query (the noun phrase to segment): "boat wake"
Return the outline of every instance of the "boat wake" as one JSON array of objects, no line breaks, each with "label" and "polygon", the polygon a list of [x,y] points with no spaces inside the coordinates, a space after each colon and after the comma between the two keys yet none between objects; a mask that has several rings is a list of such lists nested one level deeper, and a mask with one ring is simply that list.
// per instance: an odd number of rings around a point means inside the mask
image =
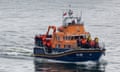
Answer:
[{"label": "boat wake", "polygon": [[32,50],[25,49],[21,48],[3,48],[5,49],[0,49],[0,57],[7,58],[21,59],[32,59]]}]

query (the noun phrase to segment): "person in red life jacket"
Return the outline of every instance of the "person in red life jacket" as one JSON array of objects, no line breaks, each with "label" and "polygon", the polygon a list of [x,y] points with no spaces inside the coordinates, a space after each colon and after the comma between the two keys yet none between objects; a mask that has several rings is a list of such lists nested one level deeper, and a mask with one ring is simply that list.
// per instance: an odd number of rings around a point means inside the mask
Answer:
[{"label": "person in red life jacket", "polygon": [[47,51],[48,53],[52,53],[51,42],[50,40],[47,40],[46,45]]},{"label": "person in red life jacket", "polygon": [[46,36],[44,35],[41,36],[42,42],[43,43],[41,44],[46,45]]},{"label": "person in red life jacket", "polygon": [[51,47],[51,42],[49,41],[47,41],[46,45],[48,46],[46,47]]},{"label": "person in red life jacket", "polygon": [[89,48],[94,48],[95,46],[95,41],[91,39],[91,36],[88,36],[87,41],[87,45],[88,43]]},{"label": "person in red life jacket", "polygon": [[95,47],[95,42],[96,41],[92,40],[90,42],[90,47],[93,48]]}]

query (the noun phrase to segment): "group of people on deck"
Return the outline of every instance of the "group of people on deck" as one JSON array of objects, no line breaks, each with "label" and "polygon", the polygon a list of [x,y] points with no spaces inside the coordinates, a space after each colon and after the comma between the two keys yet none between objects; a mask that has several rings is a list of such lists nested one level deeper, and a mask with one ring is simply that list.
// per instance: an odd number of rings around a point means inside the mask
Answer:
[{"label": "group of people on deck", "polygon": [[77,41],[77,46],[83,48],[99,48],[98,38],[96,37],[95,36],[94,40],[92,40],[90,34],[86,39],[84,36],[80,36],[80,37]]}]

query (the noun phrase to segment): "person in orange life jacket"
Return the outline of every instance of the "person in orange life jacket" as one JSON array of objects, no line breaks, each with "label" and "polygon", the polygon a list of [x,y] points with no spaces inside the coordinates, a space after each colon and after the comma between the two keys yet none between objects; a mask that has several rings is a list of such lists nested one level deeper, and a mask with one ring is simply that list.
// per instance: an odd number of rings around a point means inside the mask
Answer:
[{"label": "person in orange life jacket", "polygon": [[82,48],[86,48],[87,41],[86,38],[85,39],[82,35],[81,40],[81,46]]}]

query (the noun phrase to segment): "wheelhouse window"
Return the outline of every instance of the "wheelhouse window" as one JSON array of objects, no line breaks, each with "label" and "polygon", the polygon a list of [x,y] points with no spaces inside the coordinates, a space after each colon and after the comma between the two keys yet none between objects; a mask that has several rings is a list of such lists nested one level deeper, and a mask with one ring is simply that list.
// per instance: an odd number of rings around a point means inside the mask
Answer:
[{"label": "wheelhouse window", "polygon": [[56,36],[56,40],[59,41],[60,41],[60,37],[58,36]]},{"label": "wheelhouse window", "polygon": [[71,36],[64,36],[63,39],[66,40],[71,40]]},{"label": "wheelhouse window", "polygon": [[86,35],[82,35],[78,36],[71,36],[71,40],[76,40],[81,38],[79,37],[83,36],[85,39],[86,37]]},{"label": "wheelhouse window", "polygon": [[66,40],[76,40],[81,38],[79,37],[83,36],[85,39],[86,37],[86,35],[81,35],[79,36],[64,36],[63,39]]},{"label": "wheelhouse window", "polygon": [[81,17],[65,17],[63,21],[63,25],[66,26],[73,24],[77,24],[81,22]]},{"label": "wheelhouse window", "polygon": [[71,45],[64,45],[64,48],[71,48]]}]

